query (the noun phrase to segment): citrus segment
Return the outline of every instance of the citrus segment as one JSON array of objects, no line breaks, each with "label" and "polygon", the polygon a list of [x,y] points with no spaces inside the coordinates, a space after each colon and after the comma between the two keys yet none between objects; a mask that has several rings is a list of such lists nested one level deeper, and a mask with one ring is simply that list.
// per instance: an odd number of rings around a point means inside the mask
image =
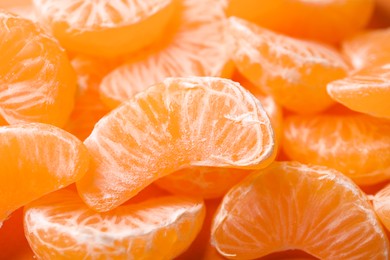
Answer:
[{"label": "citrus segment", "polygon": [[2,9],[18,15],[25,18],[32,20],[36,19],[32,4],[32,0],[15,0],[11,1],[7,0],[0,0],[0,9]]},{"label": "citrus segment", "polygon": [[0,171],[1,185],[0,189],[1,193],[0,200],[0,221],[2,221],[13,211],[29,202],[34,200],[45,194],[70,184],[81,178],[87,170],[89,161],[89,156],[87,150],[79,140],[70,134],[60,129],[50,125],[36,123],[34,124],[24,124],[0,127]]},{"label": "citrus segment", "polygon": [[326,83],[346,76],[347,67],[340,54],[331,48],[327,46],[311,42],[299,40],[275,33],[238,18],[233,17],[229,19],[229,30],[231,37],[232,49],[233,53],[232,56],[235,64],[241,74],[247,78],[255,85],[267,94],[272,95],[279,104],[292,111],[300,113],[313,113],[321,111],[330,106],[333,102],[326,92]]},{"label": "citrus segment", "polygon": [[356,70],[359,70],[364,68],[368,68],[376,65],[380,65],[390,63],[390,29],[389,28],[385,29],[381,29],[361,32],[354,36],[344,41],[342,45],[342,50],[345,56]]},{"label": "citrus segment", "polygon": [[233,188],[224,198],[214,218],[212,229],[212,243],[221,254],[231,259],[252,259],[280,251],[297,249],[305,252],[320,259],[387,259],[389,255],[389,245],[386,235],[379,222],[372,207],[364,193],[348,178],[336,171],[325,167],[304,165],[292,162],[280,162],[255,173]]},{"label": "citrus segment", "polygon": [[73,108],[74,98],[76,87],[76,77],[65,52],[54,38],[44,32],[41,28],[31,21],[11,14],[0,11],[0,53],[2,53],[2,58],[0,66],[0,115],[10,124],[26,122],[38,122],[47,123],[59,126],[63,126],[66,122]]},{"label": "citrus segment", "polygon": [[369,21],[374,9],[374,0],[328,0],[324,1],[318,0],[274,0],[270,1],[266,0],[261,1],[255,0],[227,0],[227,7],[226,11],[229,16],[237,16],[255,23],[265,28],[295,37],[303,38],[332,43],[338,43],[344,38],[352,34],[365,27]]},{"label": "citrus segment", "polygon": [[138,55],[130,58],[126,63],[114,70],[104,78],[101,84],[101,93],[103,101],[110,107],[113,108],[117,106],[122,102],[132,97],[137,93],[144,90],[149,86],[157,83],[168,77],[207,76],[220,76],[227,77],[231,75],[232,65],[230,59],[230,52],[225,43],[225,26],[226,18],[223,10],[223,6],[220,0],[215,1],[211,4],[209,0],[184,0],[180,2],[180,16],[172,21],[168,26],[169,30],[165,32],[164,38]]},{"label": "citrus segment", "polygon": [[79,194],[88,205],[98,211],[106,211],[114,208],[133,196],[149,184],[159,178],[186,167],[195,166],[241,168],[261,168],[270,163],[275,156],[273,132],[268,118],[259,101],[238,84],[226,79],[207,77],[190,77],[188,78],[168,78],[134,97],[106,116],[97,123],[92,133],[84,142],[92,156],[93,162],[87,175],[77,183]]},{"label": "citrus segment", "polygon": [[343,79],[332,82],[328,84],[327,89],[328,93],[335,101],[339,102],[353,110],[371,115],[377,117],[390,118],[390,63],[379,67],[375,67],[363,70]]},{"label": "citrus segment", "polygon": [[390,185],[387,185],[382,189],[377,192],[373,198],[373,203],[375,211],[382,223],[386,228],[389,232],[390,228],[390,199]]},{"label": "citrus segment", "polygon": [[109,58],[119,57],[119,56],[137,51],[151,44],[163,35],[165,28],[175,12],[176,0],[145,0],[141,1],[131,0],[85,0],[33,0],[34,5],[39,19],[43,24],[50,26],[54,34],[65,48],[74,52]]},{"label": "citrus segment", "polygon": [[390,122],[363,115],[355,115],[329,115],[307,116],[292,116],[285,119],[283,143],[283,148],[285,153],[290,159],[299,161],[305,163],[309,163],[327,166],[338,170],[351,178],[360,185],[371,185],[385,180],[390,179]]},{"label": "citrus segment", "polygon": [[76,193],[68,190],[61,190],[46,196],[26,206],[24,218],[25,232],[30,245],[36,255],[41,259],[108,259],[171,259],[183,252],[195,238],[201,227],[205,213],[203,201],[170,196],[146,201],[142,203],[123,206],[106,213],[97,213],[88,208],[80,199]]}]

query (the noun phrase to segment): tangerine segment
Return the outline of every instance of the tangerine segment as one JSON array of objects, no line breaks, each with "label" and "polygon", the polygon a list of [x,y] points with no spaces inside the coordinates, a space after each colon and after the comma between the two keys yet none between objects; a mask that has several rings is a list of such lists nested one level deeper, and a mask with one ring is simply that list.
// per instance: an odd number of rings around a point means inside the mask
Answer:
[{"label": "tangerine segment", "polygon": [[42,23],[50,26],[54,34],[65,48],[78,53],[82,53],[109,58],[118,57],[122,55],[135,52],[146,46],[150,45],[162,36],[169,21],[175,13],[176,0],[146,0],[142,1],[130,0],[60,0],[33,0],[34,5],[39,19]]},{"label": "tangerine segment", "polygon": [[0,127],[0,176],[1,180],[0,213],[0,221],[3,221],[11,212],[24,205],[48,193],[70,184],[81,178],[87,170],[89,162],[89,157],[88,152],[83,143],[70,134],[54,126],[37,123],[32,124],[23,124]]},{"label": "tangerine segment", "polygon": [[330,96],[336,101],[353,110],[371,115],[377,117],[390,118],[390,63],[379,67],[373,67],[356,73],[346,78],[329,83],[327,87],[327,90]]},{"label": "tangerine segment", "polygon": [[252,259],[270,254],[275,252],[295,249],[304,251],[311,255],[321,259],[388,259],[389,253],[389,245],[386,235],[379,222],[372,207],[364,193],[348,178],[339,172],[326,167],[305,165],[295,162],[279,162],[255,173],[233,188],[224,198],[214,218],[212,229],[212,243],[221,254],[232,259]]},{"label": "tangerine segment", "polygon": [[11,1],[7,0],[0,0],[0,9],[6,10],[10,12],[18,15],[31,20],[36,20],[36,19],[31,0],[15,0]]},{"label": "tangerine segment", "polygon": [[285,153],[290,159],[299,161],[305,163],[309,163],[327,166],[338,170],[351,178],[360,185],[369,185],[390,179],[390,122],[363,115],[320,115],[316,116],[291,116],[286,119],[284,127],[283,148]]},{"label": "tangerine segment", "polygon": [[225,24],[226,20],[223,7],[221,0],[213,1],[211,5],[210,0],[184,0],[180,2],[180,16],[171,21],[165,34],[164,38],[154,45],[128,60],[126,63],[114,70],[104,78],[100,86],[102,99],[107,106],[114,108],[124,101],[132,97],[137,93],[143,91],[147,87],[162,81],[167,77],[210,76],[216,76],[229,77],[232,70],[232,65],[230,61],[230,52],[226,44]]},{"label": "tangerine segment", "polygon": [[158,179],[185,167],[196,166],[242,168],[260,168],[269,164],[275,158],[274,137],[270,122],[259,101],[238,84],[226,79],[207,77],[191,77],[187,78],[168,78],[139,94],[106,116],[97,123],[92,133],[84,142],[93,158],[92,166],[86,176],[76,184],[82,198],[89,206],[98,211],[106,211],[114,208],[135,195],[146,186]]},{"label": "tangerine segment", "polygon": [[0,53],[2,53],[2,58],[0,66],[0,114],[8,123],[12,124],[31,121],[38,122],[47,123],[59,126],[63,126],[66,122],[73,108],[74,98],[76,90],[76,77],[68,59],[65,51],[53,37],[47,34],[37,25],[31,21],[12,14],[0,11]]},{"label": "tangerine segment", "polygon": [[345,0],[341,1],[337,0],[318,1],[296,0],[283,0],[261,1],[261,3],[257,0],[227,0],[228,5],[226,11],[229,16],[237,16],[255,23],[265,28],[295,37],[311,39],[331,43],[338,43],[344,38],[358,31],[366,26],[369,21],[374,9],[374,0]]},{"label": "tangerine segment", "polygon": [[373,205],[376,213],[379,218],[384,226],[385,226],[387,230],[390,230],[390,185],[387,185],[377,193],[375,195],[373,198]]},{"label": "tangerine segment", "polygon": [[203,202],[193,199],[170,196],[149,200],[142,203],[118,207],[114,210],[104,213],[98,213],[88,208],[80,199],[76,193],[68,190],[62,190],[46,196],[26,206],[24,217],[25,232],[29,243],[35,254],[42,259],[168,259],[172,259],[187,249],[200,230],[204,219],[205,209]]},{"label": "tangerine segment", "polygon": [[229,30],[231,37],[233,55],[233,60],[240,73],[267,94],[272,95],[279,104],[292,111],[305,114],[318,112],[323,110],[330,106],[333,102],[326,92],[326,84],[331,81],[342,78],[346,75],[347,67],[340,55],[334,50],[329,47],[317,43],[299,40],[295,39],[269,31],[239,18],[233,17],[229,19]]},{"label": "tangerine segment", "polygon": [[236,184],[247,176],[251,171],[247,170],[226,168],[210,167],[188,167],[180,170],[159,179],[154,183],[161,188],[175,194],[184,195],[192,197],[200,197],[206,199],[218,198],[221,197]]},{"label": "tangerine segment", "polygon": [[342,45],[342,51],[354,68],[357,70],[383,64],[390,63],[390,28],[385,29],[380,29],[362,32],[344,41]]}]

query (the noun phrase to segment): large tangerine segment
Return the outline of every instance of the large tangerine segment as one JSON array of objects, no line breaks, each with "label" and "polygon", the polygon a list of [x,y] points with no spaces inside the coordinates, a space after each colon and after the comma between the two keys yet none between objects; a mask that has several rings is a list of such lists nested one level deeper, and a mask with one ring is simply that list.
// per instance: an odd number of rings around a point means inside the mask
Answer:
[{"label": "large tangerine segment", "polygon": [[248,20],[268,29],[295,37],[310,39],[331,43],[337,43],[346,37],[362,29],[369,21],[374,8],[374,0],[328,0],[324,1],[320,0],[311,1],[303,0],[274,0],[270,1],[266,0],[226,0],[227,4],[226,12],[230,16],[236,16]]},{"label": "large tangerine segment", "polygon": [[68,59],[65,51],[53,37],[47,34],[37,25],[31,21],[5,12],[0,12],[0,51],[2,54],[2,58],[0,66],[0,114],[8,123],[12,124],[26,122],[38,122],[47,123],[59,126],[63,126],[66,122],[73,108],[74,98],[76,90],[76,77]]},{"label": "large tangerine segment", "polygon": [[34,124],[24,124],[0,127],[0,176],[1,180],[0,197],[0,221],[3,221],[11,212],[24,205],[48,193],[68,185],[78,180],[84,175],[87,170],[89,162],[89,154],[82,142],[70,134],[56,127],[49,125],[36,123]]},{"label": "large tangerine segment", "polygon": [[327,46],[312,42],[295,39],[264,29],[246,21],[238,18],[233,17],[229,19],[229,30],[231,37],[233,56],[234,62],[240,72],[255,85],[266,93],[272,95],[279,104],[292,111],[299,113],[315,113],[324,110],[334,103],[328,95],[326,91],[326,84],[332,81],[346,76],[347,66],[339,53]]},{"label": "large tangerine segment", "polygon": [[98,122],[92,133],[84,142],[92,156],[93,162],[89,172],[77,185],[80,195],[89,206],[99,211],[106,211],[116,207],[136,194],[154,180],[186,167],[197,166],[237,168],[260,168],[269,164],[275,158],[274,137],[270,122],[259,101],[237,83],[226,79],[207,77],[191,77],[187,78],[169,78],[139,94],[115,110]]},{"label": "large tangerine segment", "polygon": [[390,63],[390,29],[381,29],[361,32],[345,40],[342,45],[342,50],[344,54],[348,59],[354,68],[357,70],[383,64]]},{"label": "large tangerine segment", "polygon": [[330,96],[336,101],[353,110],[371,115],[377,117],[390,118],[390,63],[379,67],[374,67],[363,70],[343,79],[328,83],[327,90]]},{"label": "large tangerine segment", "polygon": [[351,180],[335,170],[324,167],[307,165],[291,162],[276,163],[265,169],[253,174],[232,189],[224,198],[214,218],[212,229],[212,243],[221,254],[230,259],[252,259],[267,255],[275,252],[296,249],[304,251],[320,259],[389,259],[389,245],[387,237],[378,220],[373,209],[366,196]]},{"label": "large tangerine segment", "polygon": [[351,178],[360,185],[369,185],[381,182],[390,179],[390,122],[363,115],[351,114],[353,115],[332,115],[304,116],[292,116],[287,118],[284,122],[283,148],[286,155],[291,159],[306,163],[322,165],[338,170]]},{"label": "large tangerine segment", "polygon": [[226,18],[221,0],[212,1],[212,5],[209,0],[184,0],[180,2],[180,16],[171,21],[165,34],[164,39],[128,60],[126,63],[114,70],[104,78],[100,86],[102,99],[108,107],[114,108],[124,101],[130,98],[147,87],[162,81],[167,77],[209,76],[224,77],[230,76],[232,68],[230,60],[230,51],[226,45],[225,28]]},{"label": "large tangerine segment", "polygon": [[137,51],[151,44],[156,41],[162,36],[169,21],[175,12],[176,0],[145,0],[141,1],[131,0],[122,1],[116,0],[33,0],[38,17],[41,22],[50,26],[54,34],[65,48],[74,52],[87,54],[109,58],[117,57]]},{"label": "large tangerine segment", "polygon": [[24,218],[25,232],[30,245],[36,255],[41,259],[172,259],[187,249],[201,229],[205,213],[205,208],[202,201],[171,196],[153,199],[137,204],[122,206],[105,213],[98,213],[90,209],[83,203],[75,192],[67,190],[62,190],[46,196],[26,206]]}]

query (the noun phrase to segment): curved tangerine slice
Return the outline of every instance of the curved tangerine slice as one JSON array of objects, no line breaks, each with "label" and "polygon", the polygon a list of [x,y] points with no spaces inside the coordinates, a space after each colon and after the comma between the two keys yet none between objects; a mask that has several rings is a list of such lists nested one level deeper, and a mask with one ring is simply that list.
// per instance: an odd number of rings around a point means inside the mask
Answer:
[{"label": "curved tangerine slice", "polygon": [[114,108],[124,101],[132,97],[137,93],[143,91],[147,87],[162,81],[167,77],[210,76],[216,76],[229,77],[232,70],[232,65],[230,61],[230,52],[225,43],[225,26],[226,18],[221,0],[215,0],[211,5],[209,0],[184,0],[180,2],[180,10],[181,16],[174,20],[170,23],[164,39],[137,56],[130,59],[126,63],[114,70],[104,78],[100,86],[102,99],[107,106]]},{"label": "curved tangerine slice", "polygon": [[191,77],[187,78],[169,78],[139,94],[115,110],[98,122],[92,133],[84,142],[92,156],[93,162],[89,172],[77,185],[80,195],[89,206],[98,211],[106,211],[114,208],[133,196],[149,184],[161,177],[186,167],[196,166],[240,168],[261,168],[270,163],[275,157],[274,138],[270,122],[265,112],[256,98],[238,84],[226,79],[206,77]]},{"label": "curved tangerine slice", "polygon": [[387,185],[373,196],[373,204],[375,211],[381,222],[386,228],[388,230],[390,230],[390,185]]},{"label": "curved tangerine slice", "polygon": [[82,53],[109,58],[118,57],[121,55],[135,52],[146,46],[150,45],[162,36],[167,25],[174,13],[176,4],[176,0],[145,0],[141,1],[129,0],[33,0],[38,18],[42,23],[50,26],[54,34],[65,48],[78,53]]},{"label": "curved tangerine slice", "polygon": [[350,38],[345,40],[342,44],[342,51],[345,56],[356,70],[358,70],[388,63],[390,63],[390,28],[386,29],[380,29],[362,32]]},{"label": "curved tangerine slice", "polygon": [[171,196],[153,199],[137,204],[122,206],[105,213],[98,213],[88,208],[80,199],[77,193],[67,190],[61,190],[46,196],[30,204],[25,207],[24,222],[27,238],[31,247],[38,258],[45,259],[61,258],[65,256],[70,259],[172,259],[184,251],[195,238],[201,228],[205,214],[205,208],[202,201]]},{"label": "curved tangerine slice", "polygon": [[379,222],[372,207],[364,193],[348,178],[336,171],[325,167],[304,165],[292,162],[280,162],[255,173],[233,188],[224,198],[214,218],[212,229],[212,243],[221,254],[232,259],[252,259],[280,251],[295,249],[301,250],[320,259],[387,259],[389,255],[389,245],[386,235]]},{"label": "curved tangerine slice", "polygon": [[332,43],[338,43],[344,38],[356,32],[365,27],[369,21],[374,9],[374,0],[328,0],[324,1],[320,0],[309,1],[305,0],[274,0],[270,1],[246,0],[227,0],[227,7],[226,11],[229,16],[236,16],[255,23],[265,28],[295,37],[310,39]]},{"label": "curved tangerine slice", "polygon": [[311,117],[297,116],[292,116],[287,118],[284,122],[283,148],[286,155],[291,159],[306,163],[322,165],[338,170],[351,178],[360,185],[369,185],[390,179],[390,122],[363,115],[320,115]]},{"label": "curved tangerine slice", "polygon": [[0,211],[0,221],[3,221],[11,212],[24,205],[48,193],[70,184],[81,178],[87,170],[89,162],[89,154],[83,143],[70,134],[56,127],[49,125],[36,123],[34,124],[25,124],[0,127],[0,176],[1,182]]},{"label": "curved tangerine slice", "polygon": [[241,19],[233,17],[229,19],[229,29],[233,52],[232,56],[235,64],[241,74],[247,78],[255,85],[267,94],[272,95],[279,104],[292,111],[299,113],[315,113],[323,110],[330,106],[333,102],[326,92],[326,84],[332,81],[346,76],[347,67],[340,55],[334,50],[324,45],[295,39],[269,31],[258,26]]},{"label": "curved tangerine slice", "polygon": [[54,38],[46,33],[37,25],[31,21],[11,14],[0,11],[0,52],[2,56],[0,67],[0,115],[10,124],[26,122],[36,122],[47,123],[59,126],[63,126],[66,122],[73,108],[75,92],[76,92],[76,77],[65,52]]},{"label": "curved tangerine slice", "polygon": [[0,9],[2,9],[18,15],[25,18],[32,20],[36,20],[36,19],[31,0],[16,0],[12,1],[6,0],[0,0]]},{"label": "curved tangerine slice", "polygon": [[327,90],[330,96],[336,101],[346,106],[352,110],[368,114],[377,117],[390,118],[390,63],[379,67],[375,67],[363,70],[343,79],[328,83]]},{"label": "curved tangerine slice", "polygon": [[[161,178],[155,182],[160,187],[172,193],[190,196],[199,196],[205,199],[217,198],[222,196],[236,184],[251,173],[251,171],[239,169],[207,167],[190,167],[178,171]],[[260,93],[254,89],[249,88],[248,82],[244,81],[240,81],[240,84],[252,92],[261,103],[270,120],[273,129],[275,134],[275,150],[278,150],[282,134],[282,111],[281,107],[277,105],[272,97]]]}]

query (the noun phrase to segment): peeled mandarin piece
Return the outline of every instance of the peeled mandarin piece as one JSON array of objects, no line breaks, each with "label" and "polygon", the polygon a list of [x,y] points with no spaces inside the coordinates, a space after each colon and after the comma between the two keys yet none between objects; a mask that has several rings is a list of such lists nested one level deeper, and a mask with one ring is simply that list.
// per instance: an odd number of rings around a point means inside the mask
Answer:
[{"label": "peeled mandarin piece", "polygon": [[374,0],[329,0],[325,1],[319,0],[312,1],[302,0],[264,0],[260,1],[256,0],[227,0],[228,6],[226,11],[229,16],[236,16],[248,20],[268,29],[295,37],[310,39],[331,43],[335,43],[365,27],[369,21],[374,8]]},{"label": "peeled mandarin piece", "polygon": [[65,50],[61,48],[58,42],[44,31],[36,24],[31,21],[18,16],[0,11],[0,53],[2,53],[2,58],[0,66],[0,115],[10,124],[26,122],[38,122],[51,124],[62,127],[65,124],[73,108],[74,101],[74,97],[76,90],[76,77],[68,59]]},{"label": "peeled mandarin piece", "polygon": [[0,203],[0,221],[5,220],[9,214],[18,208],[48,193],[66,186],[78,180],[84,175],[87,170],[89,162],[89,157],[88,152],[82,142],[70,134],[56,127],[49,125],[37,123],[31,124],[23,124],[0,127],[0,177],[2,180],[0,190],[1,190]]},{"label": "peeled mandarin piece", "polygon": [[24,222],[26,235],[32,249],[39,259],[168,259],[172,259],[187,249],[195,238],[201,228],[205,213],[204,205],[202,201],[171,196],[154,199],[137,204],[122,206],[106,213],[98,213],[88,208],[80,199],[76,193],[68,190],[62,190],[46,196],[32,203],[25,207]]},{"label": "peeled mandarin piece", "polygon": [[104,78],[100,86],[102,99],[107,106],[114,108],[124,101],[132,97],[137,93],[142,91],[149,86],[158,83],[168,77],[206,76],[225,77],[229,77],[232,72],[233,68],[230,58],[230,51],[226,43],[225,25],[226,21],[223,7],[222,0],[211,1],[207,0],[184,0],[179,3],[180,16],[170,22],[164,35],[164,39],[133,57],[124,64],[111,72]]},{"label": "peeled mandarin piece", "polygon": [[175,194],[182,195],[200,197],[206,199],[218,198],[223,196],[226,192],[236,184],[249,175],[251,171],[247,170],[227,168],[209,167],[188,167],[180,170],[159,179],[154,183],[161,188]]},{"label": "peeled mandarin piece", "polygon": [[390,122],[363,115],[320,115],[316,116],[291,116],[286,119],[284,127],[283,148],[286,155],[292,160],[308,163],[327,166],[338,170],[352,179],[360,185],[369,185],[390,179]]},{"label": "peeled mandarin piece", "polygon": [[344,41],[342,45],[342,50],[344,54],[348,59],[354,68],[357,70],[383,64],[390,63],[390,28],[385,29],[381,29],[368,31],[359,33],[352,37]]},{"label": "peeled mandarin piece", "polygon": [[379,218],[388,231],[390,231],[390,185],[388,185],[384,187],[384,188],[377,192],[373,198],[373,205],[376,213]]},{"label": "peeled mandarin piece", "polygon": [[320,259],[388,259],[390,249],[387,237],[378,220],[372,207],[365,194],[348,178],[339,172],[326,167],[306,165],[294,162],[279,162],[255,173],[233,188],[224,198],[214,218],[211,235],[212,243],[219,253],[230,259],[253,259],[280,251],[298,249]]},{"label": "peeled mandarin piece", "polygon": [[330,47],[316,43],[295,39],[261,28],[254,24],[241,19],[233,17],[229,19],[229,30],[231,37],[233,56],[234,62],[240,73],[248,79],[255,85],[267,94],[272,95],[279,104],[292,111],[305,114],[318,112],[324,110],[334,103],[328,95],[326,91],[326,83],[346,76],[347,66],[339,54]]},{"label": "peeled mandarin piece", "polygon": [[368,114],[372,116],[386,118],[390,119],[390,62],[389,64],[378,67],[369,68],[358,72],[346,78],[329,83],[327,87],[327,90],[330,96],[336,101],[346,106],[352,110]]},{"label": "peeled mandarin piece", "polygon": [[11,1],[7,0],[0,0],[0,9],[2,9],[21,16],[22,17],[27,18],[31,20],[35,20],[35,16],[32,4],[32,0],[15,0]]},{"label": "peeled mandarin piece", "polygon": [[237,83],[227,79],[208,77],[190,77],[188,78],[168,78],[140,93],[106,116],[97,123],[92,133],[84,142],[93,158],[92,166],[86,176],[77,183],[79,194],[90,207],[98,211],[106,211],[114,208],[132,197],[155,180],[186,167],[196,166],[259,169],[271,163],[275,156],[273,131],[269,120],[259,101]]},{"label": "peeled mandarin piece", "polygon": [[40,21],[44,24],[50,26],[54,34],[65,48],[74,52],[109,58],[118,57],[122,55],[135,52],[151,44],[162,36],[169,21],[175,12],[176,0],[142,0],[144,1],[128,0],[123,1],[119,0],[108,1],[106,0],[33,0],[37,15]]}]

